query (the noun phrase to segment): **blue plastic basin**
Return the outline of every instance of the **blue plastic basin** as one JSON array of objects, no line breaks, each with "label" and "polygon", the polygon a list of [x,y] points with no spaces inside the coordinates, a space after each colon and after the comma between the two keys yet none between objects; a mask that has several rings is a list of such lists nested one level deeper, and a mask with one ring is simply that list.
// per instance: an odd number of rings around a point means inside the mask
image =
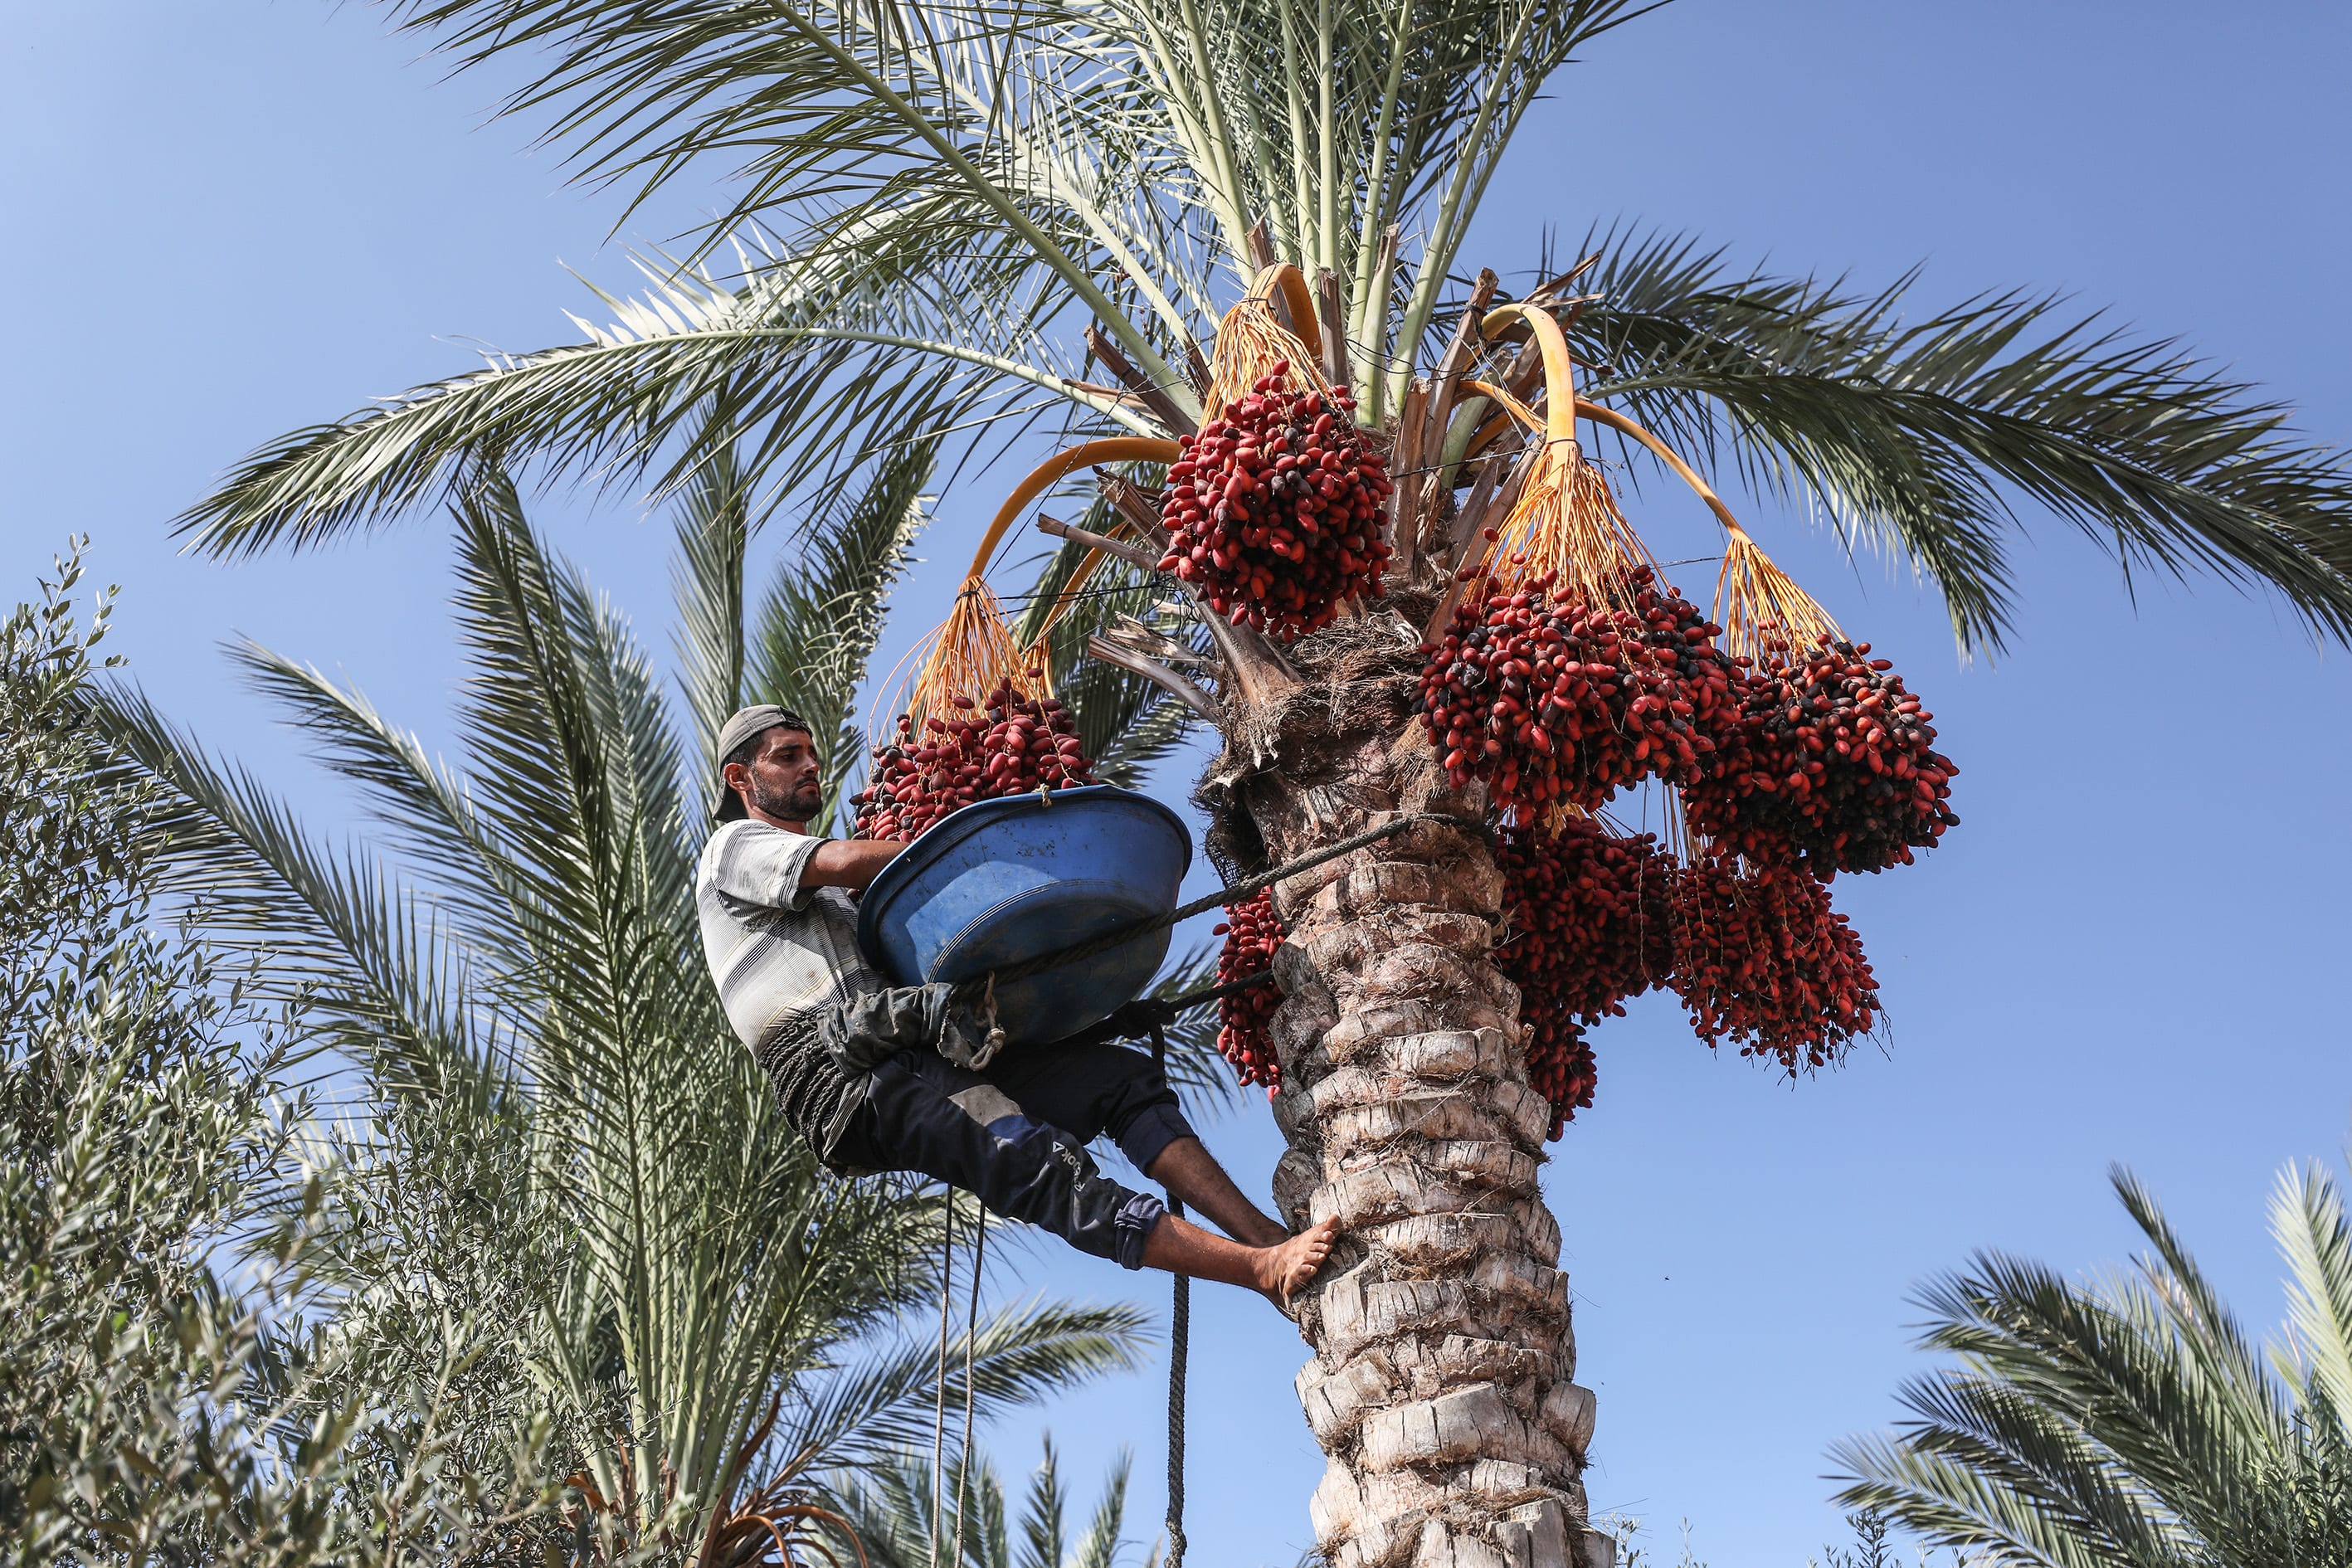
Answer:
[{"label": "blue plastic basin", "polygon": [[[877,876],[862,898],[857,941],[869,960],[896,985],[960,981],[1076,943],[1173,909],[1192,853],[1189,830],[1171,810],[1143,795],[1104,784],[974,803],[958,810],[920,836]],[[1014,1043],[1056,1040],[1092,1026],[1143,992],[1167,953],[1172,932],[1164,928],[1105,952],[997,989],[998,1021]]]}]

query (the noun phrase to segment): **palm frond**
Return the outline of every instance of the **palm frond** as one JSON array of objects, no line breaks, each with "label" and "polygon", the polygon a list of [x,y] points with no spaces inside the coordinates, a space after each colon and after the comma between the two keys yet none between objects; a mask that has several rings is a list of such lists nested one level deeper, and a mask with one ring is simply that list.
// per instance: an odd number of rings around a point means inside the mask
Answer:
[{"label": "palm frond", "polygon": [[[946,430],[975,411],[1005,406],[1005,389],[1026,381],[1061,396],[1086,397],[1009,356],[966,348],[953,334],[971,329],[1018,353],[1034,339],[1022,309],[1009,304],[981,323],[961,300],[874,300],[856,268],[883,265],[864,253],[822,265],[783,256],[751,263],[738,284],[687,274],[661,278],[640,301],[598,296],[613,319],[602,328],[575,317],[587,340],[527,354],[494,356],[482,369],[415,389],[333,423],[295,431],[252,456],[175,525],[194,549],[233,557],[279,545],[302,549],[467,491],[487,471],[538,464],[545,472],[603,476],[607,483],[651,476],[656,498],[683,486],[727,444],[766,494],[824,489],[867,455],[866,430]],[[975,279],[976,300],[998,299]]]},{"label": "palm frond", "polygon": [[1970,1450],[1928,1427],[1920,1427],[1895,1437],[1870,1436],[1845,1440],[1832,1447],[1832,1459],[1846,1474],[1863,1478],[1836,1494],[1841,1506],[1873,1509],[1900,1521],[1930,1545],[1997,1554],[1993,1560],[2050,1568],[2190,1568],[2186,1559],[2129,1556],[2037,1502],[1999,1473],[1991,1456]]},{"label": "palm frond", "polygon": [[[946,1398],[954,1409],[971,1398],[976,1419],[1108,1373],[1132,1369],[1141,1358],[1149,1316],[1141,1308],[1127,1303],[1086,1308],[1041,1300],[999,1309],[982,1322],[969,1344],[973,1371],[968,1384],[963,1373],[967,1350],[963,1335],[950,1342]],[[911,1342],[893,1352],[880,1353],[810,1392],[790,1423],[794,1440],[803,1447],[835,1456],[841,1466],[855,1467],[930,1446],[939,1382],[934,1344]]]},{"label": "palm frond", "polygon": [[[2156,1248],[2154,1258],[2142,1260],[2141,1270],[2170,1331],[2194,1363],[2198,1378],[2230,1432],[2225,1439],[2218,1430],[2209,1440],[2217,1447],[2227,1441],[2240,1446],[2283,1442],[2292,1431],[2292,1415],[2288,1396],[2267,1377],[2263,1357],[2231,1313],[2165,1215],[2153,1194],[2124,1167],[2111,1170],[2111,1183],[2126,1210]],[[2153,1333],[2158,1327],[2152,1320],[2140,1325]],[[2136,1304],[2143,1298],[2130,1296],[2124,1299]]]},{"label": "palm frond", "polygon": [[750,485],[731,445],[720,445],[681,489],[677,500],[677,543],[672,575],[677,626],[675,637],[680,683],[695,737],[698,780],[715,778],[719,765],[715,742],[727,719],[742,702],[746,653],[746,557],[762,518],[754,513]]},{"label": "palm frond", "polygon": [[[509,97],[508,111],[558,104],[549,137],[572,143],[589,177],[634,180],[641,196],[713,151],[737,158],[745,193],[709,232],[713,240],[755,218],[812,247],[830,248],[856,241],[879,209],[919,201],[934,230],[969,244],[992,230],[1017,243],[1043,286],[1104,321],[1136,362],[1163,384],[1176,380],[1152,340],[1137,330],[1097,279],[1100,252],[1133,254],[1135,202],[1118,200],[1133,172],[1089,156],[1087,142],[1067,133],[1075,122],[1098,138],[1126,122],[1115,81],[1075,60],[1066,72],[1023,60],[1015,41],[1067,37],[1084,50],[1077,22],[1038,8],[992,26],[966,15],[917,6],[866,8],[816,2],[772,5],[755,22],[724,4],[558,5],[530,0],[474,3],[404,6],[406,25],[442,33],[442,46],[470,64],[520,47],[540,56],[535,79]],[[1147,128],[1128,145],[1148,165]]]},{"label": "palm frond", "polygon": [[2009,497],[2022,496],[2074,524],[2106,548],[2126,573],[2210,571],[2240,584],[2271,584],[2317,631],[2342,640],[2352,633],[2352,469],[2341,452],[2294,437],[2286,409],[2166,342],[2136,339],[2092,316],[2063,317],[2061,300],[2017,292],[1987,294],[1906,321],[1915,277],[1867,296],[1836,282],[1738,271],[1687,238],[1609,233],[1591,242],[1601,258],[1580,283],[1591,293],[1570,322],[1571,342],[1593,371],[1589,395],[1626,408],[1670,439],[1701,452],[1727,448],[1750,482],[1819,503],[1843,537],[1909,559],[1941,588],[1961,646],[2000,647],[2007,626],[2011,588],[2001,540],[2018,525]]},{"label": "palm frond", "polygon": [[1063,1568],[1066,1547],[1066,1504],[1055,1455],[1049,1435],[1045,1441],[1043,1460],[1033,1473],[1024,1502],[1015,1568]]},{"label": "palm frond", "polygon": [[[520,49],[533,55],[528,80],[505,100],[505,111],[544,110],[549,141],[569,147],[586,178],[628,183],[640,199],[713,153],[735,160],[743,195],[706,233],[705,245],[748,223],[838,244],[877,205],[916,192],[972,227],[1010,231],[1069,303],[1102,320],[1132,360],[1181,399],[1190,398],[1159,352],[1197,331],[1213,261],[1239,267],[1253,222],[1268,219],[1277,254],[1349,280],[1350,333],[1381,362],[1391,341],[1386,283],[1369,260],[1391,225],[1422,238],[1395,342],[1416,344],[1511,134],[1547,81],[1580,45],[1652,7],[1622,0],[1541,5],[1529,0],[1267,0],[1203,8],[1175,0],[1071,0],[983,19],[933,5],[847,7],[829,0],[771,7],[756,23],[718,0],[573,5],[545,0],[420,0],[402,15],[468,66]],[[1131,327],[1117,307],[1131,299],[1158,330]]]},{"label": "palm frond", "polygon": [[[1017,1520],[1010,1518],[1004,1485],[987,1454],[953,1455],[935,1477],[929,1451],[910,1451],[832,1479],[830,1487],[874,1568],[931,1568],[935,1540],[941,1558],[953,1563],[957,1485],[963,1482],[967,1518],[961,1563],[971,1568],[1117,1568],[1131,1462],[1123,1449],[1110,1465],[1087,1529],[1074,1547],[1067,1540],[1068,1493],[1061,1476],[1058,1452],[1047,1435],[1041,1462],[1034,1471]],[[938,1515],[931,1506],[935,1486],[941,1500]]]},{"label": "palm frond", "polygon": [[2271,1232],[2289,1268],[2289,1321],[2295,1348],[2307,1365],[2318,1396],[2314,1417],[2352,1442],[2352,1222],[2336,1183],[2315,1163],[2282,1172],[2271,1205]]},{"label": "palm frond", "polygon": [[[2114,1185],[2155,1249],[2137,1275],[2073,1285],[2039,1266],[1990,1254],[1922,1293],[1932,1318],[1923,1342],[1958,1363],[1906,1384],[1900,1396],[1911,1417],[1894,1433],[1850,1440],[1832,1450],[1849,1482],[1838,1496],[1844,1506],[1876,1509],[1936,1542],[2010,1561],[2084,1568],[2216,1568],[2231,1563],[2352,1562],[2352,1530],[2332,1499],[2352,1496],[2352,1452],[2318,1375],[2305,1381],[2290,1357],[2275,1375],[2248,1341],[2147,1191],[2119,1169]],[[2336,1311],[2308,1296],[2331,1267],[2296,1241],[2306,1214],[2342,1226],[2323,1200],[2299,1211],[2310,1190],[2289,1174],[2273,1213],[2284,1248],[2304,1281],[2294,1324]]]},{"label": "palm frond", "polygon": [[216,942],[269,961],[256,980],[265,990],[315,1009],[355,1061],[370,1068],[393,1092],[495,1110],[513,1088],[495,1023],[486,1032],[474,968],[449,940],[432,900],[415,896],[369,858],[331,853],[304,831],[285,805],[246,771],[220,763],[160,715],[142,693],[128,688],[96,694],[89,717],[131,765],[163,790],[143,824],[159,848],[160,890],[192,905]]},{"label": "palm frond", "polygon": [[[1339,276],[1374,422],[1436,330],[1462,236],[1526,107],[1577,47],[1647,9],[1628,0],[1253,0],[1206,9],[1184,0],[1055,0],[985,21],[918,3],[870,8],[809,0],[751,16],[728,1],[420,0],[402,15],[469,65],[526,48],[539,55],[506,109],[543,110],[586,174],[655,189],[712,153],[737,159],[744,190],[734,210],[702,230],[696,262],[730,236],[757,240],[733,280],[670,262],[588,342],[500,362],[263,451],[182,521],[202,547],[224,553],[323,538],[410,507],[488,458],[684,483],[719,442],[761,432],[754,468],[798,483],[837,476],[851,425],[939,426],[1025,383],[1097,418],[1149,426],[1123,400],[1084,391],[1045,329],[1091,315],[1180,402],[1192,394],[1169,368],[1213,316],[1212,272],[1245,254],[1244,230],[1267,218],[1277,253]],[[2137,339],[2039,295],[1992,292],[1906,320],[1913,279],[1876,293],[1736,269],[1687,240],[1608,234],[1573,326],[1597,398],[1622,404],[1685,446],[1720,447],[1756,481],[1821,505],[1851,545],[1880,546],[1937,582],[1963,647],[2000,647],[2010,615],[2005,545],[2018,499],[2052,510],[2107,547],[2126,574],[2212,572],[2242,584],[2269,584],[2323,636],[2352,637],[2352,476],[2339,453],[2293,435],[2284,408],[2166,342]],[[1394,224],[1421,235],[1419,252],[1391,268],[1367,260]]]},{"label": "palm frond", "polygon": [[320,670],[247,641],[231,647],[231,658],[243,668],[252,688],[277,703],[283,720],[312,739],[316,759],[335,773],[359,786],[394,850],[430,879],[438,906],[470,942],[495,947],[515,929],[517,899],[529,896],[514,877],[505,847],[477,810],[460,776],[428,754],[414,733],[396,727],[357,689],[339,685]]},{"label": "palm frond", "polygon": [[1101,1487],[1098,1505],[1071,1555],[1072,1568],[1114,1568],[1121,1546],[1128,1488],[1132,1468],[1132,1454],[1123,1447],[1113,1458]]},{"label": "palm frond", "polygon": [[827,752],[821,824],[833,821],[865,749],[863,736],[850,721],[883,629],[887,595],[911,563],[914,541],[928,521],[926,491],[935,475],[939,440],[919,438],[883,448],[863,489],[819,510],[800,531],[797,552],[779,564],[749,636],[746,691],[752,700],[775,702],[810,721]]},{"label": "palm frond", "polygon": [[[1221,1026],[1217,1006],[1195,1006],[1179,1017],[1163,1031],[1168,1047],[1164,1072],[1190,1112],[1206,1109],[1212,1115],[1233,1110],[1246,1102],[1247,1096],[1216,1047]],[[1148,994],[1166,1001],[1216,984],[1218,957],[1213,947],[1202,946],[1172,957]]]}]

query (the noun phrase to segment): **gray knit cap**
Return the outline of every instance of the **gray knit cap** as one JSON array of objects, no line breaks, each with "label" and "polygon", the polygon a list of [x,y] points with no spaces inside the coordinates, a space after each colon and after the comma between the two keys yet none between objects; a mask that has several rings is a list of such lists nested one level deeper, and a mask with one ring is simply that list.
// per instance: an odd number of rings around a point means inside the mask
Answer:
[{"label": "gray knit cap", "polygon": [[725,785],[723,768],[736,751],[748,742],[776,727],[792,728],[814,733],[808,721],[786,709],[775,704],[756,704],[738,710],[721,727],[715,748],[720,773],[714,813],[718,821],[724,822],[744,819],[748,814],[740,795]]}]

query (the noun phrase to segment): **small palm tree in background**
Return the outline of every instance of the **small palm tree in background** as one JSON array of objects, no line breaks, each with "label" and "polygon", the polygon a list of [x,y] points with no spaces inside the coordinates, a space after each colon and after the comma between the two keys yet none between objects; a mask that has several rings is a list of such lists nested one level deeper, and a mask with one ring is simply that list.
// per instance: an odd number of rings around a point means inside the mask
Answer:
[{"label": "small palm tree in background", "polygon": [[[1109,1466],[1095,1506],[1075,1542],[1069,1537],[1071,1503],[1061,1477],[1057,1453],[1048,1436],[1040,1465],[1031,1474],[1017,1518],[1009,1511],[1004,1486],[983,1452],[938,1473],[925,1456],[913,1456],[846,1478],[838,1488],[843,1515],[855,1530],[869,1568],[931,1568],[940,1562],[963,1568],[1117,1568],[1131,1556],[1123,1531],[1131,1458],[1122,1450]],[[1153,1546],[1142,1568],[1156,1568],[1160,1545]]]},{"label": "small palm tree in background", "polygon": [[2289,1318],[2280,1339],[2257,1346],[2232,1316],[2147,1191],[2120,1169],[2112,1177],[2118,1195],[2152,1247],[2132,1274],[2076,1284],[2035,1263],[1991,1253],[1922,1296],[1933,1317],[1922,1346],[1955,1356],[1958,1364],[1907,1384],[1902,1401],[1915,1418],[1891,1435],[1850,1439],[1834,1455],[1852,1478],[1840,1500],[1883,1512],[1927,1538],[1982,1554],[1970,1560],[2068,1568],[2333,1568],[2352,1564],[2352,1221],[2335,1179],[2316,1165],[2284,1171],[2271,1205],[2271,1227],[2289,1272]]},{"label": "small palm tree in background", "polygon": [[[1227,743],[1201,793],[1231,868],[1280,865],[1396,811],[1476,812],[1484,801],[1450,793],[1411,714],[1422,639],[1477,537],[1472,510],[1570,449],[1577,419],[1647,431],[1829,518],[1848,545],[1878,547],[1936,582],[1962,647],[1998,647],[2011,612],[2006,551],[2021,500],[2084,531],[2128,566],[2265,584],[2325,637],[2352,633],[2352,481],[2340,457],[2292,433],[2283,410],[2168,344],[2129,339],[2039,296],[1996,291],[1923,310],[1907,278],[1881,294],[1737,268],[1695,241],[1612,231],[1513,300],[1464,250],[1516,131],[1570,57],[1648,8],[1632,0],[1049,0],[994,8],[908,0],[408,0],[394,10],[461,59],[523,68],[507,110],[541,112],[584,178],[623,185],[634,201],[718,174],[737,195],[635,300],[605,296],[578,341],[507,358],[267,445],[185,517],[192,542],[217,556],[316,544],[469,489],[488,462],[689,489],[726,466],[763,494],[834,486],[912,442],[989,443],[1056,416],[1063,440],[1127,435],[1173,447],[1207,412],[1227,311],[1296,330],[1297,355],[1356,391],[1361,438],[1396,460],[1386,599],[1286,651],[1148,577],[1156,463],[1138,460],[1087,505],[1094,532],[1135,531],[1097,580],[1140,607],[1083,710],[1154,679],[1180,701],[1153,709],[1172,730],[1200,714]],[[1559,1231],[1536,1180],[1549,1119],[1528,1082],[1517,994],[1491,952],[1502,878],[1477,836],[1427,827],[1286,887],[1286,997],[1270,1029],[1285,1067],[1276,1198],[1285,1215],[1337,1215],[1347,1234],[1299,1311],[1315,1358],[1300,1385],[1330,1465],[1311,1505],[1321,1546],[1344,1568],[1401,1560],[1480,1564],[1606,1547],[1587,1527],[1580,1474],[1594,1407],[1576,1373]],[[1546,437],[1498,447],[1507,394]],[[1037,585],[1056,592],[1096,558],[1069,547]],[[1509,338],[1559,332],[1559,368]],[[996,554],[992,531],[971,563],[972,595]]]},{"label": "small palm tree in background", "polygon": [[[313,1160],[337,1174],[307,1255],[325,1325],[308,1354],[332,1358],[355,1398],[432,1384],[454,1316],[501,1331],[463,1356],[453,1394],[480,1441],[466,1461],[499,1472],[498,1434],[551,1411],[568,1463],[577,1547],[599,1561],[647,1551],[715,1566],[766,1552],[772,1522],[816,1530],[824,1472],[880,1464],[933,1442],[940,1400],[987,1412],[1133,1363],[1142,1325],[1138,1310],[1034,1302],[994,1313],[941,1356],[914,1325],[949,1288],[941,1199],[902,1179],[848,1182],[825,1175],[776,1118],[766,1081],[732,1041],[707,978],[689,896],[715,767],[690,765],[658,676],[618,610],[541,543],[504,478],[489,476],[456,508],[458,632],[469,666],[457,717],[467,763],[454,768],[318,669],[248,644],[236,657],[369,807],[373,843],[339,850],[315,837],[252,775],[211,758],[130,691],[100,702],[105,727],[162,796],[145,816],[169,890],[189,902],[213,941],[253,955],[268,994],[300,999],[335,1049],[350,1121],[319,1134]],[[719,465],[682,504],[678,580],[690,724],[704,744],[740,700],[790,701],[851,751],[850,703],[872,648],[877,606],[920,527],[929,452],[901,452],[820,527],[765,602],[745,613],[743,552],[756,524]],[[1210,1083],[1198,1031],[1179,1041],[1180,1078]],[[1139,738],[1122,755],[1130,769],[1150,755]]]}]

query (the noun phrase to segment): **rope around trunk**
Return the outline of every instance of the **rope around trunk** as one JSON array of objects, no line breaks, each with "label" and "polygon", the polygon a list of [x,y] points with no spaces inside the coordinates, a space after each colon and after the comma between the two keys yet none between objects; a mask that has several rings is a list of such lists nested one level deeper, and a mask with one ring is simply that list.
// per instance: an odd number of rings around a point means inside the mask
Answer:
[{"label": "rope around trunk", "polygon": [[[1178,908],[1073,945],[1011,964],[977,979],[1004,985],[1111,951],[1204,912],[1248,899],[1282,880],[1420,826],[1441,826],[1486,837],[1488,830],[1483,822],[1440,813],[1415,813],[1400,816]],[[1195,994],[1188,1005],[1255,982],[1255,978]]]}]

